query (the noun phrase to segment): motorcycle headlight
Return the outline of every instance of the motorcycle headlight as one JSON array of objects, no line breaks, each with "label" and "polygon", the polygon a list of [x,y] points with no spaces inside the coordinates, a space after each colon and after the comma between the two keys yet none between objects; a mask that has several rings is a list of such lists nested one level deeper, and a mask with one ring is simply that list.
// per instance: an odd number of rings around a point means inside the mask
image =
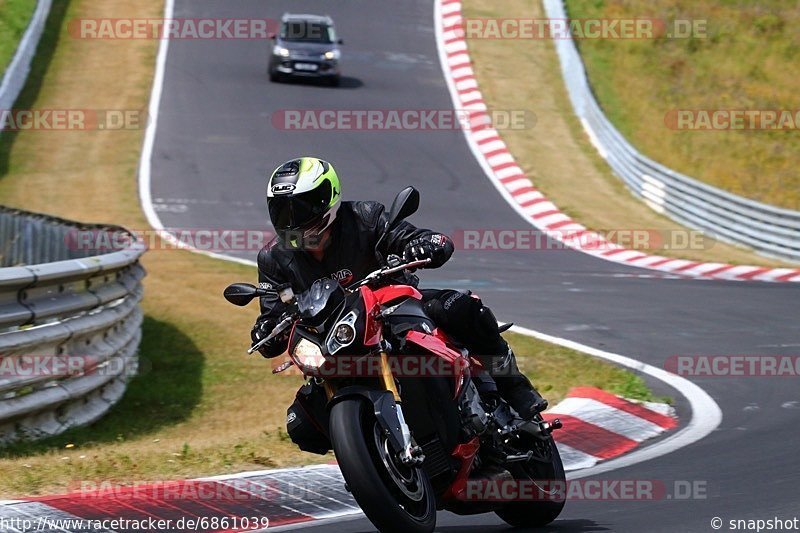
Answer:
[{"label": "motorcycle headlight", "polygon": [[294,347],[293,354],[297,361],[304,367],[311,369],[318,369],[326,362],[319,346],[306,339],[303,339]]},{"label": "motorcycle headlight", "polygon": [[339,350],[353,343],[355,339],[356,333],[355,325],[357,318],[357,314],[354,310],[345,315],[339,322],[335,324],[326,342],[326,346],[330,354],[334,354]]},{"label": "motorcycle headlight", "polygon": [[287,48],[280,46],[274,46],[273,50],[273,54],[278,55],[284,57],[288,57],[289,55],[289,51]]},{"label": "motorcycle headlight", "polygon": [[346,323],[342,323],[337,326],[335,332],[335,338],[337,342],[343,345],[349,345],[354,340],[355,336],[355,330],[353,326]]},{"label": "motorcycle headlight", "polygon": [[340,57],[340,51],[338,49],[334,50],[328,51],[324,53],[324,58],[328,60],[338,60]]}]

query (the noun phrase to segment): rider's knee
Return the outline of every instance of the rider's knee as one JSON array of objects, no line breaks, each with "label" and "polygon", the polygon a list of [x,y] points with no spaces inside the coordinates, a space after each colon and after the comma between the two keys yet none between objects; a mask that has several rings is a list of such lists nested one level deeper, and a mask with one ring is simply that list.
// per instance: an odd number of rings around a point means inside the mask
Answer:
[{"label": "rider's knee", "polygon": [[444,290],[425,303],[425,311],[437,325],[442,328],[460,342],[488,352],[494,350],[502,340],[498,328],[497,321],[491,309],[485,306],[480,299],[467,292],[452,290]]}]

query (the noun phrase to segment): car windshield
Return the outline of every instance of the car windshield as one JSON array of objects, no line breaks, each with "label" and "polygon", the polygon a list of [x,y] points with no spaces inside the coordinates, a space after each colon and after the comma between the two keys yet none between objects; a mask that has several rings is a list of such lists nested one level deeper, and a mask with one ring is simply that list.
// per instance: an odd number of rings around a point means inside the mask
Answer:
[{"label": "car windshield", "polygon": [[303,21],[290,21],[283,24],[281,31],[281,39],[290,42],[302,42],[326,44],[332,44],[335,39],[334,31],[332,27],[328,25],[319,23]]}]

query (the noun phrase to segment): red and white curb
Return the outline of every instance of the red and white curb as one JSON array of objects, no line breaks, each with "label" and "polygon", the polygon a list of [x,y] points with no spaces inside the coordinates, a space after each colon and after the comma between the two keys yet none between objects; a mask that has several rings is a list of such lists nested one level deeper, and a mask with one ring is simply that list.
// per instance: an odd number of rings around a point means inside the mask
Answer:
[{"label": "red and white curb", "polygon": [[[155,530],[157,521],[171,520],[169,530],[188,530],[210,532],[255,530],[247,527],[235,527],[245,519],[250,526],[257,523],[270,529],[296,527],[309,521],[337,519],[360,514],[361,510],[345,488],[341,473],[335,464],[243,473],[235,475],[120,488],[109,484],[92,485],[77,493],[31,499],[0,502],[0,531],[18,533],[37,531],[98,532],[133,529],[132,523],[149,526],[138,530]],[[561,418],[564,428],[554,433],[566,470],[573,471],[591,467],[601,461],[626,454],[643,442],[677,426],[677,422],[668,405],[636,403],[595,388],[582,387],[571,389],[567,398],[545,413],[545,419]],[[111,520],[128,520],[127,526]]]},{"label": "red and white curb", "polygon": [[[800,269],[786,268],[771,268],[700,262],[650,255],[609,242],[600,234],[586,228],[564,213],[541,193],[518,165],[496,129],[492,128],[486,105],[476,80],[463,30],[460,0],[437,0],[435,6],[435,20],[437,44],[444,76],[455,108],[467,112],[472,126],[464,131],[469,147],[489,178],[508,203],[524,218],[535,227],[566,246],[597,257],[619,263],[690,277],[730,280],[750,280],[780,282],[800,282]],[[581,246],[587,242],[592,243],[591,247]]]},{"label": "red and white curb", "polygon": [[601,461],[613,458],[629,452],[643,442],[677,426],[673,410],[666,404],[633,402],[596,388],[580,387],[571,389],[566,399],[544,413],[544,417],[549,421],[559,417],[565,428],[555,432],[554,436],[567,471],[589,468]]},{"label": "red and white curb", "polygon": [[269,529],[295,527],[306,522],[339,518],[362,513],[346,489],[339,470],[334,464],[299,468],[251,472],[210,478],[125,487],[102,483],[76,493],[25,500],[0,502],[0,531],[18,533],[51,531],[111,533],[117,531],[190,531],[207,532],[261,531]]}]

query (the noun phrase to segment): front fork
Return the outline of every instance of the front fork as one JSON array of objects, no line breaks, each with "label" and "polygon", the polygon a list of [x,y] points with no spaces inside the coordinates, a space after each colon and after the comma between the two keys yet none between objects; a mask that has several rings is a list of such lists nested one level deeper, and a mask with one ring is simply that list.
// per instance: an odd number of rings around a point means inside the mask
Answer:
[{"label": "front fork", "polygon": [[[389,361],[389,357],[386,351],[382,350],[379,355],[380,359],[380,381],[384,390],[392,393],[393,401],[389,407],[395,411],[397,423],[401,438],[399,443],[401,450],[397,453],[401,462],[408,465],[420,465],[424,459],[424,455],[421,448],[414,445],[410,429],[405,420],[401,404],[402,400],[396,385]],[[329,401],[333,398],[336,392],[334,388],[328,381],[324,381],[323,385]]]},{"label": "front fork", "polygon": [[406,423],[401,405],[402,400],[396,385],[395,380],[389,362],[388,354],[383,349],[380,353],[380,361],[381,379],[384,389],[392,393],[395,403],[394,405],[399,423],[402,436],[402,449],[398,454],[402,463],[409,465],[419,465],[423,462],[424,458],[421,448],[413,445],[410,429]]}]

